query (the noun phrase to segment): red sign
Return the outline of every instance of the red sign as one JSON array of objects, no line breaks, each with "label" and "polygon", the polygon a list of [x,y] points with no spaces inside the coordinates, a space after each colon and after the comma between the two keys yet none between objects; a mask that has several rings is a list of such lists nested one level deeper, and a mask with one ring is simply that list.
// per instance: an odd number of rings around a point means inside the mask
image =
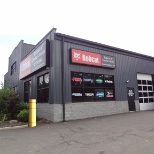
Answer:
[{"label": "red sign", "polygon": [[26,75],[31,73],[31,55],[29,56],[20,63],[20,72],[19,77],[20,79],[26,76]]},{"label": "red sign", "polygon": [[71,59],[73,63],[85,64],[90,65],[102,66],[102,58],[100,54],[98,54],[90,52],[80,50],[74,49],[72,49],[71,54],[72,52],[72,56]]}]

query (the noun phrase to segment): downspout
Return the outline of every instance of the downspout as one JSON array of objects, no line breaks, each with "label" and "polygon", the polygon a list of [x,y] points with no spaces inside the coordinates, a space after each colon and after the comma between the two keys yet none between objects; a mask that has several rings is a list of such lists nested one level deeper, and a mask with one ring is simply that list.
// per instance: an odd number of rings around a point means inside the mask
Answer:
[{"label": "downspout", "polygon": [[64,90],[65,86],[64,83],[65,85],[64,80],[64,72],[65,74],[64,69],[64,35],[62,38],[62,47],[61,60],[61,68],[62,72],[61,70],[62,76],[62,97],[63,111],[63,122],[67,121],[65,119],[65,94],[64,96],[65,88]]},{"label": "downspout", "polygon": [[152,74],[152,79],[153,91],[153,102],[154,100],[154,74]]}]

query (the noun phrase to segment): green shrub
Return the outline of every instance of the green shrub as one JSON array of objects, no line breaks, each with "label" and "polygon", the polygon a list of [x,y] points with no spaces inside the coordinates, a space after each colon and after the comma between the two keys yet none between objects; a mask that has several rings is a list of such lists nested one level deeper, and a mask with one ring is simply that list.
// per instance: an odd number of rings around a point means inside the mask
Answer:
[{"label": "green shrub", "polygon": [[5,121],[10,119],[9,116],[9,114],[6,114],[0,113],[0,121]]},{"label": "green shrub", "polygon": [[25,109],[28,110],[29,108],[28,104],[23,102],[18,103],[20,104],[16,104],[15,110],[15,114],[16,118],[17,116],[20,112],[21,111]]},{"label": "green shrub", "polygon": [[28,122],[29,116],[29,111],[25,109],[21,111],[20,112],[17,116],[17,119],[20,121],[24,122]]},{"label": "green shrub", "polygon": [[4,87],[3,86],[1,90],[0,88],[0,113],[8,115],[9,113],[9,117],[12,119],[16,118],[15,117],[15,115],[16,105],[19,104],[20,100],[19,96],[14,90],[14,89],[8,86]]}]

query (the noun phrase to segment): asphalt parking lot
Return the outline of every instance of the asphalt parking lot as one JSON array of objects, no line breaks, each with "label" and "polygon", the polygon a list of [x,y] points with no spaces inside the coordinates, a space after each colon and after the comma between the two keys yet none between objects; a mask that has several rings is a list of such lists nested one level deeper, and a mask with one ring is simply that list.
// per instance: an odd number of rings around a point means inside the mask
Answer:
[{"label": "asphalt parking lot", "polygon": [[141,112],[137,112],[115,115],[96,118],[80,120],[66,122],[45,124],[41,124],[34,128],[27,128],[8,130],[0,131],[0,154],[154,154],[154,111],[143,111]]}]

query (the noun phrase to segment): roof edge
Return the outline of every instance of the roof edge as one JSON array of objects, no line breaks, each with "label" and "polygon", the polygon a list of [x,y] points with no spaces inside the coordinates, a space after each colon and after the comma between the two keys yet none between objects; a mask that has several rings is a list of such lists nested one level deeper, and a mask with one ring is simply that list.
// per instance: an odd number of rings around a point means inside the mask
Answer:
[{"label": "roof edge", "polygon": [[75,40],[79,42],[83,42],[89,44],[99,47],[106,48],[110,50],[114,50],[118,53],[120,52],[122,54],[127,54],[131,55],[129,54],[141,57],[148,58],[152,60],[153,59],[154,61],[154,57],[142,54],[127,50],[111,46],[103,44],[96,42],[91,41],[84,39],[83,39],[76,37],[60,33],[56,33],[56,37],[58,38],[59,37],[64,37],[71,40]]}]

